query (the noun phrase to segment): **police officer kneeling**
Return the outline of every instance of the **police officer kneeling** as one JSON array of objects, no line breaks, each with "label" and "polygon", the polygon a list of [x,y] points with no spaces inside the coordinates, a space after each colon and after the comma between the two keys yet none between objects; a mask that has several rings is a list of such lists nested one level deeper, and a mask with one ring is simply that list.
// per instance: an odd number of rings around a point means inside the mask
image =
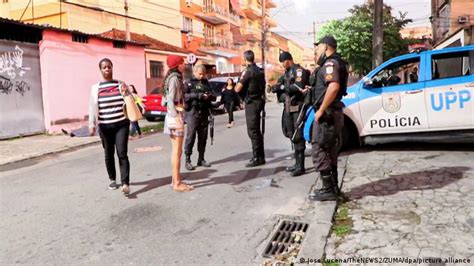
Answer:
[{"label": "police officer kneeling", "polygon": [[272,92],[276,93],[279,101],[284,103],[284,107],[282,115],[282,126],[283,134],[292,141],[295,151],[295,164],[287,168],[286,171],[291,172],[291,176],[299,176],[305,174],[305,167],[304,163],[305,159],[305,142],[303,130],[303,127],[298,127],[298,123],[303,121],[298,121],[300,116],[304,116],[306,110],[304,109],[305,97],[307,91],[306,87],[309,83],[309,72],[294,62],[291,54],[287,52],[282,52],[279,57],[279,60],[285,70],[284,75],[279,79],[278,84],[273,87]]},{"label": "police officer kneeling", "polygon": [[185,93],[184,97],[185,103],[185,120],[187,124],[187,133],[185,143],[185,153],[186,161],[185,166],[187,170],[194,170],[195,168],[191,162],[191,156],[196,137],[198,137],[198,151],[199,155],[197,163],[197,166],[209,167],[212,165],[204,160],[204,156],[208,134],[210,110],[212,106],[212,102],[217,98],[211,94],[208,82],[204,77],[206,73],[206,69],[204,65],[197,65],[194,70],[193,77],[190,81],[185,83]]},{"label": "police officer kneeling", "polygon": [[265,91],[265,79],[264,70],[258,67],[254,62],[254,53],[250,50],[244,51],[244,57],[247,68],[243,71],[240,79],[234,90],[238,93],[242,91],[244,96],[245,106],[245,112],[248,135],[251,140],[253,155],[246,167],[253,167],[265,164],[264,141],[263,135],[261,129],[261,114],[264,110],[265,103],[265,99],[264,95]]},{"label": "police officer kneeling", "polygon": [[316,82],[313,88],[313,99],[316,112],[312,132],[313,155],[312,153],[315,170],[320,172],[322,183],[322,188],[310,193],[309,198],[316,201],[337,200],[339,192],[338,182],[337,163],[339,150],[342,144],[342,140],[341,135],[344,121],[342,109],[344,105],[341,101],[342,97],[346,94],[348,73],[347,68],[347,63],[336,53],[337,43],[333,36],[327,36],[322,38],[317,45],[316,58],[317,64],[321,66],[316,75]]}]

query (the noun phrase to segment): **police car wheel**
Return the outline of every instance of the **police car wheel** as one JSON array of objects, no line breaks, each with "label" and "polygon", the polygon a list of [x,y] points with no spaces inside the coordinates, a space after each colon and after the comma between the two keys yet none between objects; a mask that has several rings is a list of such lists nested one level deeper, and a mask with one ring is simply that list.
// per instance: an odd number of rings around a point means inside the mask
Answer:
[{"label": "police car wheel", "polygon": [[357,130],[353,123],[348,119],[346,118],[344,121],[344,126],[342,130],[342,143],[341,150],[348,150],[352,148],[355,148],[359,146],[359,138]]}]

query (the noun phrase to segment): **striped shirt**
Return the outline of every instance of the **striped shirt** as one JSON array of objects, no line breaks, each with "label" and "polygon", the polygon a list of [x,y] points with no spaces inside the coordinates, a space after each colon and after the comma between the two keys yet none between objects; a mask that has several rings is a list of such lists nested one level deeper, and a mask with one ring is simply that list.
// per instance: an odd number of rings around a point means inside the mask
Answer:
[{"label": "striped shirt", "polygon": [[125,115],[123,111],[123,107],[125,103],[119,89],[119,82],[115,81],[111,81],[103,82],[99,83],[98,92],[98,108],[99,112],[98,119],[99,124],[110,124],[122,121],[126,119]]}]

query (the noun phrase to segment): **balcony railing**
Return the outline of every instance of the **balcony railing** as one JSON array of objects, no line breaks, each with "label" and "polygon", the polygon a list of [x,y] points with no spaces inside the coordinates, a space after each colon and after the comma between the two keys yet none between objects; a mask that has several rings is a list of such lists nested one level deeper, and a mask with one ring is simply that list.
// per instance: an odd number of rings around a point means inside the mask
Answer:
[{"label": "balcony railing", "polygon": [[206,13],[216,13],[222,16],[223,16],[227,17],[229,14],[228,9],[227,11],[224,7],[217,5],[213,4],[215,5],[207,5],[203,7],[203,12]]},{"label": "balcony railing", "polygon": [[240,16],[236,13],[234,12],[230,12],[230,16],[231,22],[233,22],[237,25],[241,24],[240,23]]},{"label": "balcony railing", "polygon": [[231,18],[230,15],[229,11],[222,6],[218,5],[207,5],[203,7],[202,12],[198,13],[197,16],[204,20],[208,22],[216,25],[228,23],[230,18]]},{"label": "balcony railing", "polygon": [[233,50],[239,49],[233,44],[233,42],[222,38],[216,37],[215,38],[207,37],[205,36],[204,42],[204,46],[207,47],[221,48]]}]

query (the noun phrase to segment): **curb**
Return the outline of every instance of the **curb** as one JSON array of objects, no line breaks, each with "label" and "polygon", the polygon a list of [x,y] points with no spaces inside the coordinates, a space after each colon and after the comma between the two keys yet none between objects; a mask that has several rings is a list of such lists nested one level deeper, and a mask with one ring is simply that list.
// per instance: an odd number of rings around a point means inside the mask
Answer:
[{"label": "curb", "polygon": [[[308,217],[311,219],[309,229],[298,254],[296,264],[321,264],[314,260],[321,259],[325,254],[325,249],[327,244],[327,240],[330,234],[333,223],[333,218],[339,204],[339,202],[327,201],[329,202],[313,202],[314,210],[312,213],[313,217]],[[344,178],[346,172],[349,155],[346,156],[340,164],[338,168],[339,177],[338,178],[340,188],[342,188]],[[316,183],[320,182],[319,177]],[[314,262],[307,261],[308,259]]]},{"label": "curb", "polygon": [[85,144],[81,144],[76,146],[67,147],[54,151],[38,155],[23,159],[21,159],[3,164],[0,165],[0,172],[3,172],[20,168],[33,165],[48,157],[52,157],[54,156],[71,152],[91,146],[93,146],[101,142],[99,140],[91,142]]},{"label": "curb", "polygon": [[[102,142],[99,138],[98,140],[91,142],[74,146],[66,147],[60,149],[55,151],[49,152],[43,154],[37,155],[27,158],[17,160],[10,162],[5,163],[0,165],[0,172],[8,171],[33,165],[40,162],[48,157],[53,157],[59,155],[68,153],[99,144]],[[158,131],[143,133],[143,137],[147,137],[149,136],[158,134],[164,132],[161,130]]]}]

